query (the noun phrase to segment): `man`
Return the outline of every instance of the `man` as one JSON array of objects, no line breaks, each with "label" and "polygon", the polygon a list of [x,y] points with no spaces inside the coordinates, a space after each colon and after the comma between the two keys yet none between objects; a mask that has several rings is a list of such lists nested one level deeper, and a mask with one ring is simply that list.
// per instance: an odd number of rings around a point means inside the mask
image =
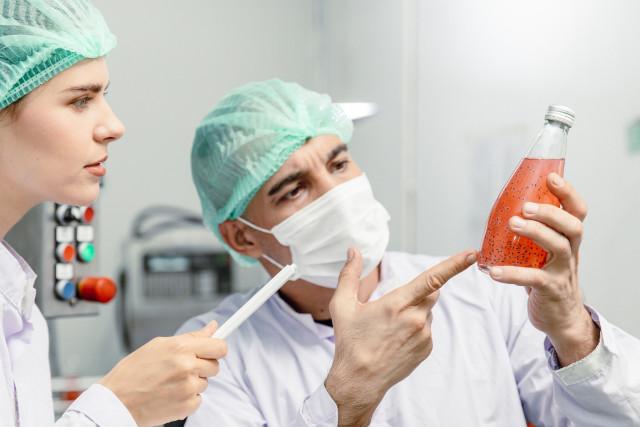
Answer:
[{"label": "man", "polygon": [[[524,426],[527,420],[539,426],[640,426],[640,342],[614,326],[583,303],[576,270],[586,206],[570,183],[551,173],[547,186],[560,199],[564,210],[550,205],[527,205],[522,217],[513,217],[509,225],[518,234],[529,237],[551,253],[543,270],[511,267],[493,268],[490,278],[475,268],[465,269],[475,258],[473,252],[462,253],[444,261],[432,257],[386,252],[388,233],[386,210],[374,198],[366,177],[346,150],[352,131],[351,123],[329,97],[310,92],[297,85],[274,80],[244,85],[222,100],[198,127],[192,154],[193,175],[207,223],[239,263],[259,262],[272,277],[284,265],[293,262],[300,268],[300,277],[290,282],[229,338],[230,356],[220,362],[220,375],[210,381],[200,409],[186,421],[188,426],[222,425],[323,426],[327,425],[420,426],[449,426],[472,425]],[[212,319],[222,323],[251,296],[234,294],[214,310],[187,322],[181,331],[194,330]]]}]

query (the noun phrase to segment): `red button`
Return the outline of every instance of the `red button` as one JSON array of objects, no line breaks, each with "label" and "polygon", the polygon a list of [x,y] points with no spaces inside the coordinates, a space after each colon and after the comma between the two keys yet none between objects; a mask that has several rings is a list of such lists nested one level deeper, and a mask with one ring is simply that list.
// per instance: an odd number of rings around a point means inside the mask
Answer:
[{"label": "red button", "polygon": [[81,214],[82,218],[81,218],[83,223],[88,224],[92,222],[94,218],[95,214],[94,208],[90,206],[89,207],[85,207],[81,208]]},{"label": "red button", "polygon": [[62,399],[71,402],[75,400],[79,397],[82,392],[80,391],[66,391],[62,393],[61,392]]},{"label": "red button", "polygon": [[83,300],[94,301],[104,303],[106,303],[113,299],[117,292],[117,288],[114,281],[105,277],[86,277],[79,282],[78,287],[78,297]]},{"label": "red button", "polygon": [[58,261],[62,262],[71,263],[74,259],[76,254],[74,246],[70,244],[63,243],[58,245],[56,249],[56,254]]}]

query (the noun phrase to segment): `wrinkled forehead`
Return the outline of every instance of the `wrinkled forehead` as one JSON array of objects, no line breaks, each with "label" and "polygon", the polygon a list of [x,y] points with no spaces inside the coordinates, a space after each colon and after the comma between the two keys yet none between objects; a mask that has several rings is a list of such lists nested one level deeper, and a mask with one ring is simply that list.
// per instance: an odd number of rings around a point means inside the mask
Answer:
[{"label": "wrinkled forehead", "polygon": [[269,178],[261,188],[259,192],[267,191],[280,180],[291,174],[298,173],[307,173],[314,167],[324,166],[325,162],[341,152],[347,151],[347,147],[345,143],[341,141],[339,137],[335,135],[322,135],[308,139],[301,147],[294,151],[278,170]]}]

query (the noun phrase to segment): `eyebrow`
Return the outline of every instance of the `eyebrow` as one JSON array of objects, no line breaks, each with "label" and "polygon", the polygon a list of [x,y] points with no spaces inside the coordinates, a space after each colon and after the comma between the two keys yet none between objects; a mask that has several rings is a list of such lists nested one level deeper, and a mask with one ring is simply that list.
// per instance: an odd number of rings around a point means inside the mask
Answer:
[{"label": "eyebrow", "polygon": [[271,188],[268,193],[268,196],[271,196],[279,192],[283,187],[292,182],[294,182],[304,175],[306,172],[302,171],[298,171],[291,174],[279,181],[273,186]]},{"label": "eyebrow", "polygon": [[[79,86],[77,86],[71,87],[65,90],[65,92],[89,92],[98,93],[102,91],[103,91],[103,85],[98,83],[92,83],[94,84],[90,84]],[[108,84],[104,87],[104,91],[106,91],[111,83],[106,83]]]},{"label": "eyebrow", "polygon": [[[291,174],[285,177],[270,188],[268,192],[268,196],[272,196],[277,193],[285,186],[297,180],[301,177],[306,174],[306,171],[299,171]],[[344,144],[340,144],[333,149],[327,156],[327,162],[329,162],[336,158],[339,154],[343,152],[348,151],[348,147]]]},{"label": "eyebrow", "polygon": [[329,162],[335,159],[340,153],[348,151],[348,148],[346,144],[342,143],[334,148],[328,155],[327,158],[327,162]]}]

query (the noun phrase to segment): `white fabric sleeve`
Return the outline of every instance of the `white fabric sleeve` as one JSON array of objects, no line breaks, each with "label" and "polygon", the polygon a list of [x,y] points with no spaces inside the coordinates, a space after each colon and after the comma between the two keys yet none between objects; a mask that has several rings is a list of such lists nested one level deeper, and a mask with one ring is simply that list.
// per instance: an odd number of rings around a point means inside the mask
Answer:
[{"label": "white fabric sleeve", "polygon": [[[609,323],[590,308],[591,316],[601,329],[601,341],[593,352],[581,360],[561,369],[549,340],[529,322],[527,308],[527,297],[521,288],[512,287],[505,291],[497,292],[494,303],[505,337],[515,378],[527,420],[538,427],[547,426],[561,427],[566,426],[640,426],[640,362],[640,341]],[[504,283],[492,285],[505,287]]]},{"label": "white fabric sleeve", "polygon": [[187,418],[185,427],[210,427],[215,419],[213,424],[221,426],[261,427],[267,425],[253,398],[246,392],[244,387],[235,379],[225,360],[221,359],[218,364],[220,368],[218,374],[208,380],[209,384],[206,390],[201,394],[202,402],[199,408]]},{"label": "white fabric sleeve", "polygon": [[640,340],[637,339],[611,324],[594,310],[588,307],[593,319],[600,327],[601,333],[600,342],[594,351],[584,358],[568,366],[560,368],[553,347],[547,338],[545,342],[550,369],[553,373],[553,393],[558,406],[571,414],[571,420],[578,426],[600,426],[604,425],[627,426],[640,426]]},{"label": "white fabric sleeve", "polygon": [[55,424],[56,427],[138,427],[129,411],[111,390],[99,384],[94,384],[78,397]]},{"label": "white fabric sleeve", "polygon": [[311,427],[333,427],[338,425],[338,410],[337,406],[325,388],[324,383],[309,396],[303,402],[296,425]]}]

